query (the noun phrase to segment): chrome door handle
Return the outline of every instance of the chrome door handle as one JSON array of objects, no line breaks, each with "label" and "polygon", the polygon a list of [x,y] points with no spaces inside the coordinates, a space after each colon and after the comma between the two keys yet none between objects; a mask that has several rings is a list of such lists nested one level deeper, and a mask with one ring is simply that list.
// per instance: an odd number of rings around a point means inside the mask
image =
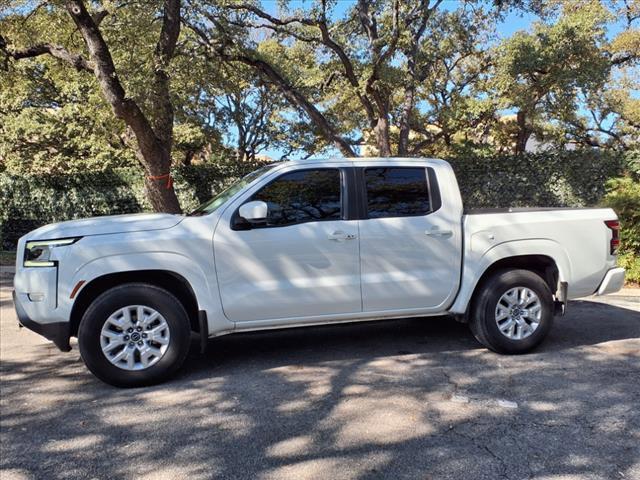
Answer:
[{"label": "chrome door handle", "polygon": [[348,234],[342,231],[336,231],[331,234],[329,234],[328,239],[337,241],[352,240],[357,238],[358,237],[354,234]]},{"label": "chrome door handle", "polygon": [[425,233],[426,235],[434,237],[440,237],[447,238],[452,236],[454,231],[450,230],[442,230],[435,228],[434,229],[428,230]]}]

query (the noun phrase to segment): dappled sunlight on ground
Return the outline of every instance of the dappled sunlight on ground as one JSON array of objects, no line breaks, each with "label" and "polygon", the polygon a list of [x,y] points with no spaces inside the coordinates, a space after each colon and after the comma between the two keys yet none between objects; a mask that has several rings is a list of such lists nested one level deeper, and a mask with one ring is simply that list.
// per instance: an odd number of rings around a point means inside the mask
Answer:
[{"label": "dappled sunlight on ground", "polygon": [[18,331],[9,308],[2,307],[1,422],[2,452],[0,463],[2,480],[26,478],[256,478],[261,479],[430,478],[501,478],[569,479],[574,478],[640,478],[640,310],[590,302],[574,302],[567,317],[558,319],[547,342],[533,354],[509,357],[496,355],[478,346],[465,327],[446,318],[416,319],[237,335],[212,340],[204,357],[193,350],[184,369],[169,383],[145,389],[119,390],[100,383],[85,370],[76,347],[66,355],[28,331]]}]

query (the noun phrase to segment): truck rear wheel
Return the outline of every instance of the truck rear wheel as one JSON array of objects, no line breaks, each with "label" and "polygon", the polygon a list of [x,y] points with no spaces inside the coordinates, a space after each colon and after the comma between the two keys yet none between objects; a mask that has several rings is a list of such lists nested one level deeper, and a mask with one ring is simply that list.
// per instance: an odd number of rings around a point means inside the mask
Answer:
[{"label": "truck rear wheel", "polygon": [[134,387],[150,385],[164,381],[180,367],[187,355],[190,344],[190,325],[187,313],[177,298],[169,292],[156,286],[140,283],[130,283],[111,288],[95,299],[84,314],[79,327],[78,338],[81,357],[91,372],[102,381],[118,387]]},{"label": "truck rear wheel", "polygon": [[474,299],[469,327],[478,341],[495,352],[507,354],[519,354],[529,352],[542,342],[552,328],[554,309],[552,293],[544,280],[533,271],[516,269],[497,271],[481,286]]}]

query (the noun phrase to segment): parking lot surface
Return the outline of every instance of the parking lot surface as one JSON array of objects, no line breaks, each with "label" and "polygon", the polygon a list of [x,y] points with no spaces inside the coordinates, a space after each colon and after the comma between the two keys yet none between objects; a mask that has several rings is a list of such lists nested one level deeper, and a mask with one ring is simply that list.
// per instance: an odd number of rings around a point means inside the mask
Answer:
[{"label": "parking lot surface", "polygon": [[567,316],[557,319],[549,338],[534,354],[501,357],[482,348],[463,325],[442,317],[287,330],[224,337],[210,341],[206,355],[198,354],[197,341],[180,375],[165,384],[145,389],[119,390],[99,382],[84,368],[75,343],[71,353],[62,353],[35,333],[18,329],[10,294],[10,283],[1,281],[0,365],[0,479],[140,478],[159,479],[358,479],[362,478],[453,479],[640,479],[640,296],[571,302]]}]

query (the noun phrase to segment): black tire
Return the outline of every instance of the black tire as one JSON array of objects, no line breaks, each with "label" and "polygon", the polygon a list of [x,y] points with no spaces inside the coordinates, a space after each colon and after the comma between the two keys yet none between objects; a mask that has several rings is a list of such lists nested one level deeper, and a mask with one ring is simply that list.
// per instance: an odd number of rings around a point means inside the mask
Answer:
[{"label": "black tire", "polygon": [[[514,269],[497,271],[480,286],[474,297],[470,321],[470,328],[476,339],[485,346],[495,352],[505,354],[522,354],[530,351],[540,344],[552,328],[554,311],[553,296],[546,282],[537,274],[528,270]],[[541,306],[541,317],[537,327],[528,337],[516,340],[509,338],[499,330],[496,320],[496,308],[501,296],[514,287],[525,287],[531,290],[538,296]]]},{"label": "black tire", "polygon": [[[100,295],[93,301],[84,314],[79,326],[78,338],[80,354],[87,368],[98,378],[104,382],[117,387],[140,387],[159,383],[166,380],[180,368],[188,353],[190,345],[190,324],[188,315],[180,301],[171,293],[159,287],[142,283],[129,283],[112,288]],[[160,313],[165,319],[169,329],[170,336],[167,349],[156,363],[143,370],[126,370],[111,363],[103,353],[100,341],[102,327],[109,316],[118,310],[129,305],[142,305],[150,307]]]}]

